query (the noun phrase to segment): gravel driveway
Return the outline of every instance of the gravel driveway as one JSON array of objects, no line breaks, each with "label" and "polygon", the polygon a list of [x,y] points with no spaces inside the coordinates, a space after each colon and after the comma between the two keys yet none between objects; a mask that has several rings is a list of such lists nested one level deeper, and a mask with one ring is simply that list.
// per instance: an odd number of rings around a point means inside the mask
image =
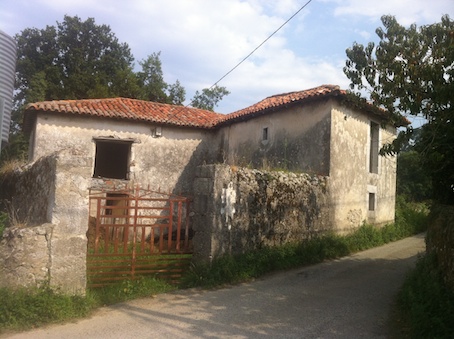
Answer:
[{"label": "gravel driveway", "polygon": [[406,273],[414,264],[418,253],[425,251],[424,236],[419,235],[340,259],[312,266],[274,274],[250,283],[211,291],[187,290],[134,301],[101,309],[90,318],[67,324],[52,326],[28,332],[7,336],[9,338],[107,338],[111,339],[118,338],[386,338],[388,317],[392,300],[402,283]]}]

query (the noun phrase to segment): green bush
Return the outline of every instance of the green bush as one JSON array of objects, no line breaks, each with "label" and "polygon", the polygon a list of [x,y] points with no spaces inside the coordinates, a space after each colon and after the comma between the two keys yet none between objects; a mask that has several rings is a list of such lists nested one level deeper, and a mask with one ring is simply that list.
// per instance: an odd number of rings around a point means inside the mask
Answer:
[{"label": "green bush", "polygon": [[435,255],[426,255],[419,259],[414,270],[409,273],[399,293],[397,302],[400,319],[400,332],[396,334],[396,337],[421,338],[452,338],[454,333],[454,292],[445,286],[441,275]]}]

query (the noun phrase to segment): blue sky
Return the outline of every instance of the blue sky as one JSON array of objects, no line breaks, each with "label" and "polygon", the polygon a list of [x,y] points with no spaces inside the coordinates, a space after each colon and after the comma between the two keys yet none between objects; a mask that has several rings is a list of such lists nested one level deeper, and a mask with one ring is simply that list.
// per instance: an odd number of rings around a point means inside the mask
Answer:
[{"label": "blue sky", "polygon": [[[0,0],[0,30],[12,36],[27,28],[44,28],[62,21],[64,15],[79,16],[83,21],[92,16],[98,24],[108,24],[119,40],[128,44],[137,62],[156,52],[161,52],[165,80],[172,84],[178,79],[186,89],[188,101],[196,91],[212,85],[255,48],[309,0],[128,0]],[[231,92],[215,110],[221,113],[229,113],[253,104],[270,95],[306,89],[324,84],[335,84],[347,89],[349,82],[342,71],[346,59],[345,50],[355,42],[366,44],[370,41],[377,41],[375,29],[381,25],[380,17],[385,14],[393,14],[402,25],[414,24],[421,25],[439,22],[443,13],[454,17],[454,0],[312,0],[304,9],[246,61],[220,83]]]}]

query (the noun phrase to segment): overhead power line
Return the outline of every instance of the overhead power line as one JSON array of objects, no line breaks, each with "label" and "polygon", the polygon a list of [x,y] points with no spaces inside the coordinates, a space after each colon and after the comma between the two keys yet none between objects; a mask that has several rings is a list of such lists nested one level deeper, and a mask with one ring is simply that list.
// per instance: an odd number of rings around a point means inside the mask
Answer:
[{"label": "overhead power line", "polygon": [[210,89],[214,87],[237,68],[244,62],[253,54],[272,37],[279,31],[300,12],[313,0],[309,0],[300,8],[287,20],[278,28],[261,43],[251,52],[230,70],[218,80],[210,87]]}]

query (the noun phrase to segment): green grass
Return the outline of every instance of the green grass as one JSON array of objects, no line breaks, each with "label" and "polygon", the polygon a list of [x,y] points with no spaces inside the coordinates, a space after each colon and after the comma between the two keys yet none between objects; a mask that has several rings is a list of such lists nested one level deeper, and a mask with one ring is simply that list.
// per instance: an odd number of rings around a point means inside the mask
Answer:
[{"label": "green grass", "polygon": [[22,288],[14,290],[4,288],[0,288],[0,329],[25,329],[35,327],[42,325],[85,316],[93,309],[94,303],[90,298],[79,296],[71,296],[65,295],[46,287],[40,288]]},{"label": "green grass", "polygon": [[0,288],[0,333],[6,331],[25,330],[52,323],[59,323],[88,316],[96,309],[100,307],[143,297],[149,297],[154,295],[171,291],[177,288],[163,281],[152,278],[141,278],[133,281],[125,281],[104,287],[87,290],[86,296],[67,295],[54,290],[48,287],[34,288],[20,288],[16,289]]},{"label": "green grass", "polygon": [[393,337],[398,338],[453,338],[454,334],[454,291],[445,286],[434,255],[425,255],[419,259],[414,270],[409,273],[398,295],[396,309],[394,312],[395,316],[393,320]]},{"label": "green grass", "polygon": [[[396,223],[381,228],[365,225],[352,234],[344,237],[332,234],[297,244],[290,244],[281,247],[265,248],[237,256],[226,256],[214,260],[211,265],[194,265],[184,278],[182,287],[198,286],[203,287],[210,287],[250,280],[272,271],[288,269],[317,263],[327,259],[332,259],[344,256],[354,252],[403,238],[424,231],[425,213],[401,201],[398,207]],[[86,296],[69,296],[58,292],[47,287],[12,290],[0,287],[0,331],[11,330],[23,330],[47,324],[62,322],[87,316],[100,306],[108,305],[142,297],[146,297],[174,290],[178,287],[154,278],[141,278],[133,281],[126,281],[113,285],[88,290]]]},{"label": "green grass", "polygon": [[3,233],[8,224],[8,214],[4,212],[0,211],[0,239],[3,235]]}]

